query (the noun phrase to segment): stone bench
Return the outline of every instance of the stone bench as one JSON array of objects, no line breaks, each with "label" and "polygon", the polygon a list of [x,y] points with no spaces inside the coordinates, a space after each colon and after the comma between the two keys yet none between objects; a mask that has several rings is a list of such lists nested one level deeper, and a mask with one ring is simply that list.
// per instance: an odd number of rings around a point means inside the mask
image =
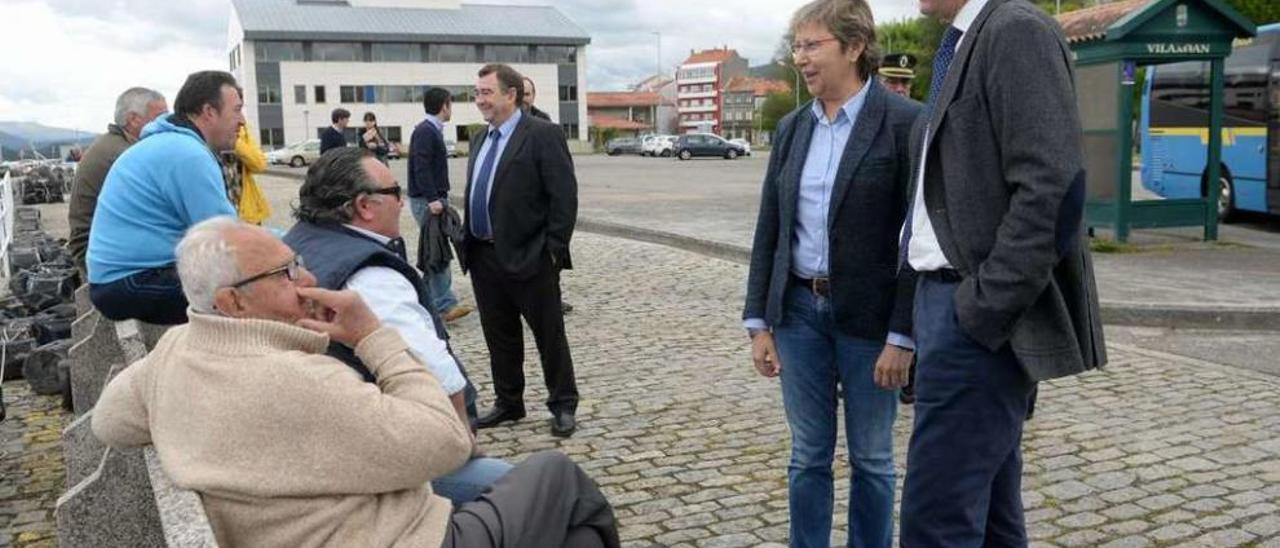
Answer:
[{"label": "stone bench", "polygon": [[67,485],[72,486],[58,499],[55,513],[60,547],[112,546],[156,546],[213,547],[218,545],[197,493],[176,487],[163,471],[153,447],[123,450],[107,447],[91,432],[92,408],[106,383],[123,369],[146,355],[167,328],[131,321],[112,323],[90,309],[73,326],[73,337],[82,337],[72,349],[77,362],[73,370],[73,393],[80,416],[63,432],[64,457],[67,465]]}]

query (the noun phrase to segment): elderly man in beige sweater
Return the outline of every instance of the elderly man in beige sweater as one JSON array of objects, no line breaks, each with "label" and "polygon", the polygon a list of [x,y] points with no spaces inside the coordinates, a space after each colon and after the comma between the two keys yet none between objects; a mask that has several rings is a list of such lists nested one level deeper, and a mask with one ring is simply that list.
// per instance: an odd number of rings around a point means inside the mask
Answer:
[{"label": "elderly man in beige sweater", "polygon": [[[356,293],[319,290],[295,253],[263,229],[217,217],[193,227],[177,247],[178,270],[190,305],[190,323],[170,330],[146,358],[128,367],[107,385],[94,411],[93,433],[115,447],[154,444],[165,472],[180,486],[199,492],[219,542],[229,546],[377,546],[450,547],[619,546],[613,511],[590,477],[560,453],[533,454],[476,501],[457,506],[433,494],[428,481],[458,468],[471,454],[471,438],[435,377],[413,355],[395,330],[382,325]],[[341,361],[324,355],[330,339],[352,346],[377,380],[368,384]]]}]

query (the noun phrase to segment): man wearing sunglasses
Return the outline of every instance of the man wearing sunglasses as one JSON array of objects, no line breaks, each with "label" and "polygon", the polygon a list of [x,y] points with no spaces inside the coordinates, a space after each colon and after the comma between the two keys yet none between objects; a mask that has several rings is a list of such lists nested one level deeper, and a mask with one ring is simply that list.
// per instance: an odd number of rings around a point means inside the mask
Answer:
[{"label": "man wearing sunglasses", "polygon": [[[194,226],[177,246],[177,271],[191,306],[188,324],[169,331],[153,351],[111,380],[95,407],[92,428],[97,437],[116,448],[154,444],[164,468],[178,486],[199,492],[217,540],[223,546],[437,546],[464,547],[619,546],[617,528],[609,503],[590,477],[560,452],[532,454],[476,501],[452,504],[440,497],[439,480],[468,459],[473,444],[466,423],[459,421],[436,376],[426,370],[398,330],[379,319],[355,292],[323,290],[292,250],[263,229],[220,216]],[[331,340],[353,348],[375,379],[370,384],[324,350]]]},{"label": "man wearing sunglasses", "polygon": [[[300,190],[296,224],[285,237],[285,242],[308,262],[317,279],[317,285],[327,289],[350,289],[361,295],[380,320],[399,331],[410,346],[412,353],[436,375],[464,425],[475,417],[474,390],[447,343],[448,336],[421,273],[407,262],[400,226],[403,192],[390,170],[365,149],[348,146],[328,152],[312,165]],[[473,500],[482,490],[511,468],[501,460],[476,458],[437,490],[457,501]],[[370,369],[359,359],[351,347],[334,344],[329,352],[360,372],[367,381],[373,381]]]}]

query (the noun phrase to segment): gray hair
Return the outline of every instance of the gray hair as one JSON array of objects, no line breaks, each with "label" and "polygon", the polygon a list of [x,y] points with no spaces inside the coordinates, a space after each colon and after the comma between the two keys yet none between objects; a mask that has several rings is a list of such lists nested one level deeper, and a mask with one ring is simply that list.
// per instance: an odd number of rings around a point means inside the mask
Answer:
[{"label": "gray hair", "polygon": [[800,26],[808,24],[816,24],[826,27],[840,44],[842,51],[852,46],[862,45],[864,49],[857,63],[857,69],[862,79],[867,80],[876,74],[881,60],[880,48],[877,42],[875,24],[871,9],[866,0],[815,0],[798,9],[793,16],[788,34],[792,37]]},{"label": "gray hair", "polygon": [[177,268],[184,293],[192,309],[197,312],[214,313],[214,299],[217,289],[233,284],[242,276],[234,248],[228,241],[228,233],[235,229],[250,228],[232,216],[220,216],[205,220],[191,227],[176,247]]},{"label": "gray hair", "polygon": [[129,112],[145,117],[152,102],[165,100],[163,95],[152,89],[141,87],[133,87],[122,93],[117,100],[115,109],[114,120],[116,125],[122,127],[126,125]]},{"label": "gray hair", "polygon": [[306,179],[299,191],[299,202],[294,211],[294,217],[300,221],[319,224],[330,223],[349,223],[355,214],[351,204],[360,194],[377,188],[363,164],[364,159],[374,157],[367,149],[356,147],[339,147],[326,152],[308,169]]}]

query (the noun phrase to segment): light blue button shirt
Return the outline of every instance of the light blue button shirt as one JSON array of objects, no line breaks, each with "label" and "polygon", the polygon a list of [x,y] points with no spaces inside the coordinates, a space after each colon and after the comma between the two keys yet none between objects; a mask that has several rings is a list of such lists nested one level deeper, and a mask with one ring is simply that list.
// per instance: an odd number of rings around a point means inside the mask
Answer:
[{"label": "light blue button shirt", "polygon": [[443,134],[444,125],[443,121],[440,120],[438,116],[430,114],[426,114],[425,117],[427,121],[431,123],[433,127],[434,127]]},{"label": "light blue button shirt", "polygon": [[865,102],[867,91],[871,86],[866,85],[839,109],[833,121],[827,118],[820,101],[813,101],[812,112],[816,119],[800,181],[791,269],[797,276],[808,279],[827,277],[829,273],[829,213],[837,173],[844,150]]},{"label": "light blue button shirt", "polygon": [[[810,143],[800,180],[791,270],[797,276],[808,279],[828,277],[830,265],[829,215],[836,177],[844,151],[866,99],[870,84],[865,86],[844,104],[833,119],[827,118],[820,100],[814,100],[811,110],[816,120],[811,135]],[[911,339],[898,333],[889,333],[887,343],[906,348],[914,348]],[[749,329],[766,328],[763,319],[753,318],[745,321],[743,326]]]}]

